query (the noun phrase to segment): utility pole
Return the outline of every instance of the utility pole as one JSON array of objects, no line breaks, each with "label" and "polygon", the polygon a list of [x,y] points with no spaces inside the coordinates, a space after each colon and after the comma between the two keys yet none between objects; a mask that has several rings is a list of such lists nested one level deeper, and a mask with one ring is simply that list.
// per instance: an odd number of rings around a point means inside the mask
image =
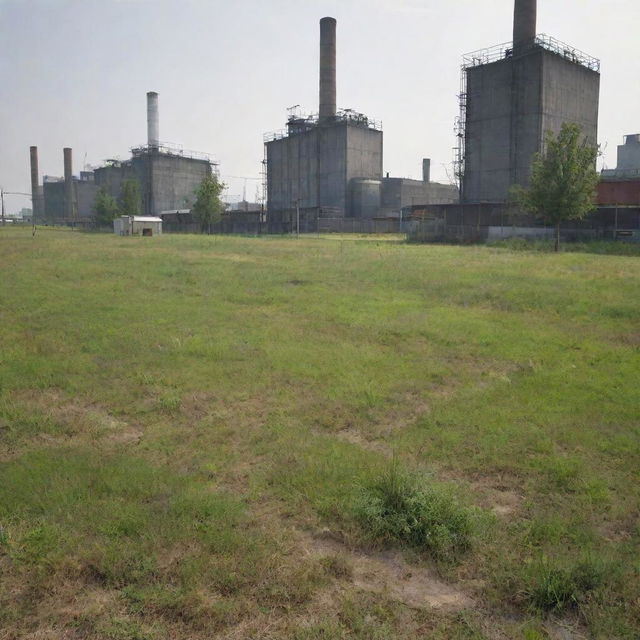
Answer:
[{"label": "utility pole", "polygon": [[299,237],[299,232],[300,234],[299,228],[300,218],[300,214],[299,199],[296,199],[296,235],[298,239]]},{"label": "utility pole", "polygon": [[0,188],[1,209],[1,216],[2,226],[5,226],[5,213],[4,194],[4,190]]}]

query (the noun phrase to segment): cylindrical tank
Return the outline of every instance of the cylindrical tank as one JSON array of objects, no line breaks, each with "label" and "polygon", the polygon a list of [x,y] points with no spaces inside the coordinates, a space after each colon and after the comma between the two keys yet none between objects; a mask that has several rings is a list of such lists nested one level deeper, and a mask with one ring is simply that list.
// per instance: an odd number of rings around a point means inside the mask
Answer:
[{"label": "cylindrical tank", "polygon": [[147,117],[148,143],[149,147],[157,148],[159,145],[159,120],[158,97],[158,93],[154,92],[147,92]]},{"label": "cylindrical tank", "polygon": [[514,11],[513,40],[513,44],[514,50],[525,47],[534,41],[536,36],[537,20],[537,0],[515,0]]},{"label": "cylindrical tank", "polygon": [[351,190],[351,216],[359,218],[370,218],[375,217],[379,213],[381,205],[381,180],[373,179],[356,178],[351,180],[350,188]]},{"label": "cylindrical tank", "polygon": [[336,114],[336,29],[337,23],[335,19],[331,17],[326,17],[321,19],[320,24],[320,87],[319,114],[320,120],[334,117]]}]

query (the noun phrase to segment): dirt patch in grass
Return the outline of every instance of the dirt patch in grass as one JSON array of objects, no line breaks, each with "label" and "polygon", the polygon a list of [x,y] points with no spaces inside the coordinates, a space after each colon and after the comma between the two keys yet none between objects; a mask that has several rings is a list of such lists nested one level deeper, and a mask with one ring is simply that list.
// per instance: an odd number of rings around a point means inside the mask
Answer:
[{"label": "dirt patch in grass", "polygon": [[493,513],[500,517],[504,517],[511,516],[520,511],[524,498],[518,491],[516,487],[509,487],[501,483],[483,482],[476,481],[471,484],[472,489],[479,497],[478,504],[484,508],[490,509]]},{"label": "dirt patch in grass", "polygon": [[73,398],[53,388],[45,391],[27,390],[15,393],[11,399],[15,412],[31,416],[29,428],[20,427],[22,434],[20,438],[26,442],[30,441],[50,446],[81,444],[94,444],[96,440],[101,440],[108,446],[137,443],[143,438],[143,431],[141,426],[114,416],[107,408],[79,396]]},{"label": "dirt patch in grass", "polygon": [[439,579],[427,568],[408,564],[399,551],[371,552],[352,549],[327,535],[304,534],[302,543],[306,554],[332,559],[336,566],[344,568],[343,574],[348,577],[357,588],[386,596],[411,608],[418,609],[433,608],[445,610],[459,610],[472,606],[473,602],[469,595]]},{"label": "dirt patch in grass", "polygon": [[347,428],[337,432],[335,436],[340,439],[367,450],[381,454],[389,458],[393,453],[392,447],[382,440],[378,439],[368,439],[361,433],[355,429],[351,428]]}]

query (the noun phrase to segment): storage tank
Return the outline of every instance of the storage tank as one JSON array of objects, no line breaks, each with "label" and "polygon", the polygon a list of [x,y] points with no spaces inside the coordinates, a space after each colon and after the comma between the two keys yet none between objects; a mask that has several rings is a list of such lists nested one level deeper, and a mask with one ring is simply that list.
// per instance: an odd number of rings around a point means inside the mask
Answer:
[{"label": "storage tank", "polygon": [[351,206],[350,215],[359,218],[371,218],[377,216],[380,210],[381,204],[381,180],[375,179],[355,178],[351,180],[350,188],[351,192]]}]

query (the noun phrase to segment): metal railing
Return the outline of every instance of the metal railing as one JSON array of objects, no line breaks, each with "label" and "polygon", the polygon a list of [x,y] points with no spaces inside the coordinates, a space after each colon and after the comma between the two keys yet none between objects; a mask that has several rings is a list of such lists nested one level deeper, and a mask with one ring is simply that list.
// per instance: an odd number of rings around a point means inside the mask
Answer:
[{"label": "metal railing", "polygon": [[164,142],[159,142],[158,146],[146,144],[137,146],[132,148],[131,152],[134,157],[146,154],[153,151],[162,154],[182,157],[192,159],[206,161],[215,166],[219,163],[207,153],[190,150],[186,150],[180,145],[174,143]]},{"label": "metal railing", "polygon": [[[554,53],[570,61],[597,72],[600,72],[600,60],[574,47],[545,34],[538,34],[534,41],[518,50],[520,55],[536,48],[541,48]],[[469,68],[487,64],[504,59],[513,57],[514,50],[512,42],[507,42],[463,55],[463,68]]]},{"label": "metal railing", "polygon": [[[281,129],[264,134],[263,139],[265,143],[306,132],[318,126],[319,122],[319,116],[317,113],[309,114],[301,114],[297,112],[288,118],[287,125],[287,129]],[[333,122],[345,122],[357,126],[378,131],[382,131],[382,122],[371,118],[363,114],[351,109],[340,109],[331,120]]]},{"label": "metal railing", "polygon": [[640,178],[640,169],[603,169],[601,172],[601,177],[604,178],[619,179],[623,180],[627,179]]}]

